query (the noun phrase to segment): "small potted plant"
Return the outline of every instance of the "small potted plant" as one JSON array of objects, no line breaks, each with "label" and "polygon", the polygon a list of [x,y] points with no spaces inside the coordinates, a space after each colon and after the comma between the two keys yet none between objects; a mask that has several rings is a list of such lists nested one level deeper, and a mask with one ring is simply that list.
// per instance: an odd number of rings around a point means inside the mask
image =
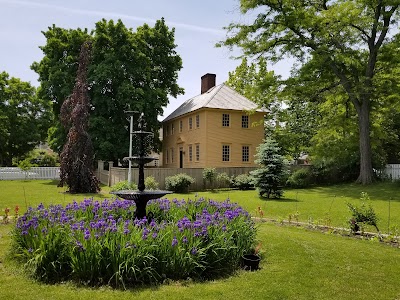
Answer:
[{"label": "small potted plant", "polygon": [[261,259],[260,254],[259,256],[259,251],[261,247],[261,243],[259,243],[252,253],[243,255],[242,258],[242,263],[243,269],[252,271],[260,269],[259,268],[259,263]]}]

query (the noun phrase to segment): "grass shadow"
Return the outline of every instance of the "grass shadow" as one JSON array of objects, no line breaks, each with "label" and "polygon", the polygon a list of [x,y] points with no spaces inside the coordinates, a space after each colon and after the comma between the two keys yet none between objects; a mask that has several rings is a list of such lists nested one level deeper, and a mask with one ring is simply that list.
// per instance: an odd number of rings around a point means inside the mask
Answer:
[{"label": "grass shadow", "polygon": [[60,181],[61,180],[55,179],[52,180],[40,183],[43,185],[49,185],[58,186],[58,185]]},{"label": "grass shadow", "polygon": [[260,201],[273,202],[287,203],[294,202],[300,202],[299,200],[291,198],[267,198],[259,196],[258,195],[258,199],[262,200]]},{"label": "grass shadow", "polygon": [[[389,201],[400,202],[400,194],[398,194],[399,184],[395,182],[378,182],[373,184],[364,186],[356,183],[339,185],[327,186],[319,187],[310,189],[309,191],[321,192],[321,191],[331,197],[338,197],[342,196],[356,200],[360,199],[361,193],[360,191],[368,193],[371,201],[377,199]],[[398,197],[394,197],[394,195],[399,195]]]}]

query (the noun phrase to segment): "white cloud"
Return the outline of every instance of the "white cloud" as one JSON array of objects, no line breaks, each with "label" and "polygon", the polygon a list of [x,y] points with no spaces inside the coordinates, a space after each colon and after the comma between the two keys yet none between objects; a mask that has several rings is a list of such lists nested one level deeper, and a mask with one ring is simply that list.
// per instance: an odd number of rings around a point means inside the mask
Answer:
[{"label": "white cloud", "polygon": [[[35,7],[55,10],[67,12],[73,14],[87,15],[98,16],[104,18],[116,18],[126,20],[139,21],[137,22],[155,23],[156,19],[128,15],[115,12],[109,12],[93,10],[89,10],[70,8],[62,6],[36,2],[31,1],[11,0],[0,0],[0,3],[6,3],[12,5],[22,6],[29,7]],[[168,25],[174,27],[184,29],[191,31],[202,32],[208,33],[216,35],[224,35],[225,33],[223,30],[200,26],[177,22],[170,21],[166,21]]]}]

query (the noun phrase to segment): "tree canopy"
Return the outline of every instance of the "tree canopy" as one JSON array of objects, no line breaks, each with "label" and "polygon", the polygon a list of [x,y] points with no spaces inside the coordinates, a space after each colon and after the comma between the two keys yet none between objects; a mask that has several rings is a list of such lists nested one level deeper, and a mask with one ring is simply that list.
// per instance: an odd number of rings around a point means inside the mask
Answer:
[{"label": "tree canopy", "polygon": [[[371,112],[377,107],[384,105],[385,101],[381,102],[377,94],[378,90],[374,80],[380,70],[376,67],[382,56],[382,48],[391,42],[389,31],[398,20],[399,1],[388,0],[322,1],[307,2],[295,0],[269,0],[265,1],[255,0],[241,0],[240,5],[242,12],[256,11],[257,16],[251,24],[232,24],[227,27],[229,37],[219,44],[231,47],[237,46],[241,48],[245,55],[255,55],[276,61],[283,59],[287,56],[292,56],[296,58],[302,63],[313,60],[317,71],[324,73],[324,82],[330,84],[324,88],[330,88],[331,82],[325,79],[329,76],[339,85],[345,96],[341,99],[352,104],[355,110],[359,144],[360,166],[359,183],[368,184],[373,180],[371,141]],[[320,82],[321,77],[315,76],[312,81]]]},{"label": "tree canopy", "polygon": [[85,40],[90,40],[93,46],[91,59],[88,71],[88,86],[91,103],[88,133],[92,138],[96,158],[106,160],[117,160],[127,155],[129,146],[129,135],[126,129],[128,125],[124,111],[128,110],[141,112],[145,112],[148,129],[155,133],[155,139],[158,140],[158,130],[160,126],[157,117],[162,111],[162,107],[168,105],[168,96],[176,97],[184,91],[177,84],[178,71],[182,68],[182,60],[175,50],[174,29],[170,30],[165,23],[164,19],[158,20],[153,27],[145,24],[134,31],[125,27],[122,21],[108,21],[104,19],[96,23],[95,29],[89,34],[87,29],[65,29],[53,26],[43,33],[46,38],[46,45],[41,47],[45,57],[39,62],[33,63],[32,68],[39,74],[39,78],[42,88],[42,97],[52,101],[57,124],[50,130],[51,147],[59,152],[65,141],[66,133],[59,124],[58,118],[63,101],[71,94],[78,65],[79,48]]},{"label": "tree canopy", "polygon": [[18,160],[22,159],[42,141],[44,141],[46,137],[51,118],[51,103],[38,97],[37,98],[36,88],[32,86],[29,82],[24,82],[19,79],[14,77],[10,77],[8,73],[2,72],[0,75],[0,165],[11,166],[13,158]]}]

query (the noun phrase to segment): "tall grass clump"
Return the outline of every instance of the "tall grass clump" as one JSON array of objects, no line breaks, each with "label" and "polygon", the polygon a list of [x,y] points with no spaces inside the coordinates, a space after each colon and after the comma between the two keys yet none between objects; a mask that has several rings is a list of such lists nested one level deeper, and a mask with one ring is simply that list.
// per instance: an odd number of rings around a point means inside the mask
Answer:
[{"label": "tall grass clump", "polygon": [[47,208],[40,204],[37,208],[29,208],[27,212],[18,219],[13,235],[13,251],[30,273],[36,278],[45,282],[57,282],[69,280],[88,285],[101,285],[106,284],[118,287],[123,287],[146,283],[159,283],[166,279],[185,279],[189,277],[196,279],[208,279],[229,274],[239,267],[242,254],[250,252],[254,248],[256,231],[248,213],[236,204],[227,201],[221,202],[199,199],[193,201],[160,199],[149,202],[148,209],[154,216],[152,220],[142,219],[134,219],[135,205],[133,201],[119,200],[105,200],[101,202],[87,199],[80,203],[74,202],[65,206],[52,205]]}]

